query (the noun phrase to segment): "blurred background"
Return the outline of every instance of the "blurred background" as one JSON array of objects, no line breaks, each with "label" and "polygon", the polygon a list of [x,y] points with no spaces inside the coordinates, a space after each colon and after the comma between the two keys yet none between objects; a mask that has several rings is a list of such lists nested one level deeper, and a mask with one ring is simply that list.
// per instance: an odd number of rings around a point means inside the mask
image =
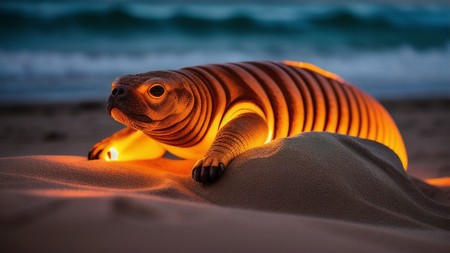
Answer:
[{"label": "blurred background", "polygon": [[365,1],[361,3],[348,3],[341,1],[281,1],[269,0],[248,2],[223,0],[185,3],[181,1],[102,1],[95,3],[88,1],[16,1],[0,2],[0,103],[45,102],[103,100],[107,98],[112,80],[121,75],[159,69],[174,69],[198,64],[253,60],[282,60],[287,59],[310,62],[336,73],[379,98],[397,98],[450,96],[450,4],[445,1],[377,1]]}]

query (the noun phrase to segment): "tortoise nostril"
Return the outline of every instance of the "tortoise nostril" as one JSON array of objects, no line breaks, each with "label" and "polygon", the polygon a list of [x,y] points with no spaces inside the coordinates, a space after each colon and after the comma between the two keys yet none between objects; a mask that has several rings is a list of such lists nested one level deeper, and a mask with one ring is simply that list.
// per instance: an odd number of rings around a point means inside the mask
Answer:
[{"label": "tortoise nostril", "polygon": [[120,95],[126,92],[125,91],[123,88],[114,88],[112,91],[112,96],[114,96],[114,97],[118,95]]}]

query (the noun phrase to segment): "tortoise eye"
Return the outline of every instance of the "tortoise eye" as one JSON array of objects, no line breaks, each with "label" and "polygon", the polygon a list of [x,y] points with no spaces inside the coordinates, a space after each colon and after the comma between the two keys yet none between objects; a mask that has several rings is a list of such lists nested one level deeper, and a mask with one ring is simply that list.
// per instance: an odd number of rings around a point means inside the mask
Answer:
[{"label": "tortoise eye", "polygon": [[164,94],[165,90],[165,88],[160,84],[154,84],[153,86],[149,88],[149,94],[153,97],[159,98],[160,97]]}]

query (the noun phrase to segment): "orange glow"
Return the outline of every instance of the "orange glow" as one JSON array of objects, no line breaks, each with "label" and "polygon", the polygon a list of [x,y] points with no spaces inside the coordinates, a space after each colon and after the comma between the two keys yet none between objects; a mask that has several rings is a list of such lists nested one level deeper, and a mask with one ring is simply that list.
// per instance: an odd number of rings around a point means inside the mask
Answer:
[{"label": "orange glow", "polygon": [[114,160],[118,160],[119,156],[119,154],[116,148],[112,147],[111,147],[107,153],[106,161],[107,159],[107,161]]},{"label": "orange glow", "polygon": [[[223,118],[218,116],[214,119],[210,130],[200,142],[193,146],[187,147],[180,147],[168,145],[156,142],[139,130],[130,135],[117,141],[112,140],[101,158],[108,161],[120,161],[143,160],[148,160],[162,157],[166,151],[180,158],[191,160],[197,160],[202,158],[206,152],[211,146],[216,136],[218,131],[230,121],[240,115],[247,113],[256,113],[264,119],[266,118],[264,112],[258,106],[251,102],[242,102],[236,104],[227,110]],[[268,134],[265,143],[267,143],[273,139],[274,120],[273,118],[267,123],[270,125]]]},{"label": "orange glow", "polygon": [[[191,175],[193,166],[197,160],[176,160],[165,158],[158,158],[156,159],[150,160],[126,161],[126,167],[134,170],[138,173],[151,173],[149,174],[160,173],[166,174],[168,173],[177,175],[182,176],[187,176]],[[148,168],[148,170],[143,171],[142,168]],[[122,163],[119,160],[118,164]]]},{"label": "orange glow", "polygon": [[433,178],[425,179],[425,180],[428,184],[433,185],[439,187],[450,187],[450,177],[443,177],[441,178]]},{"label": "orange glow", "polygon": [[[261,109],[261,108],[254,104],[255,103],[247,102],[242,102],[233,106],[228,110],[224,116],[222,121],[220,124],[220,129],[224,126],[231,120],[242,114],[247,113],[254,113],[258,114],[262,118],[267,121],[265,114],[264,113]],[[269,132],[267,138],[265,142],[266,143],[270,142],[273,138],[274,119],[273,118],[268,122],[267,122],[269,127]]]},{"label": "orange glow", "polygon": [[287,61],[283,61],[283,64],[295,67],[306,69],[320,74],[331,79],[338,81],[343,81],[343,79],[339,76],[333,73],[320,68],[312,64],[303,62],[294,61],[286,60]]},{"label": "orange glow", "polygon": [[160,144],[150,138],[140,131],[137,131],[125,137],[118,140],[114,140],[105,148],[106,152],[101,155],[101,159],[109,161],[119,160],[122,161],[137,160],[141,160],[152,159],[160,157],[164,155],[165,151]]}]

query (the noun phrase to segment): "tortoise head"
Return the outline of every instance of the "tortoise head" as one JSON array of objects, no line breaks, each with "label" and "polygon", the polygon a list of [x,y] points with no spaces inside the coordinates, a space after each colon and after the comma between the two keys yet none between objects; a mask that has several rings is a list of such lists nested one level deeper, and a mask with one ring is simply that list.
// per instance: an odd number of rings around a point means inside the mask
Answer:
[{"label": "tortoise head", "polygon": [[144,73],[119,77],[112,84],[112,92],[108,101],[108,112],[114,119],[129,127],[142,131],[148,134],[155,130],[162,129],[175,125],[187,116],[194,106],[194,98],[189,81],[181,75],[175,72],[169,71],[154,71]]}]

